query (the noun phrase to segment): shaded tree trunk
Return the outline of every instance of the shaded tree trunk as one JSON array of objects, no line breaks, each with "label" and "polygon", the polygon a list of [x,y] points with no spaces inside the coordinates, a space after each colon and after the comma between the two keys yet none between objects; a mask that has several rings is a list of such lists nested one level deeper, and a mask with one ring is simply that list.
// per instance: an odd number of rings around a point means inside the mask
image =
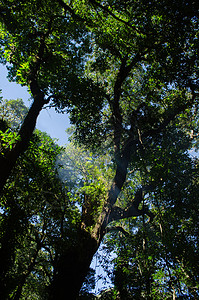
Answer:
[{"label": "shaded tree trunk", "polygon": [[[92,232],[86,231],[86,229],[81,229],[76,235],[75,240],[71,245],[71,241],[68,249],[59,255],[55,269],[53,281],[50,288],[49,300],[65,300],[70,298],[70,300],[76,300],[87,275],[92,260],[99,247],[101,242],[107,231],[107,226],[111,220],[110,219],[111,212],[123,185],[125,181],[126,177],[128,163],[128,159],[124,159],[121,164],[121,160],[118,165],[115,177],[111,188],[108,195],[107,201],[105,201],[106,205],[99,216],[98,219],[92,227]],[[84,225],[87,224],[82,223],[85,227],[82,228],[90,228]],[[85,213],[89,214],[89,210]]]},{"label": "shaded tree trunk", "polygon": [[59,255],[59,256],[55,270],[55,273],[53,281],[50,287],[49,300],[67,300],[65,299],[75,300],[77,299],[81,288],[84,282],[88,272],[92,259],[94,255],[98,249],[100,242],[91,237],[90,233],[81,230],[79,233],[74,245]]},{"label": "shaded tree trunk", "polygon": [[[101,242],[107,231],[107,226],[111,220],[110,216],[121,189],[126,179],[128,164],[133,143],[131,141],[126,147],[123,153],[123,157],[117,155],[117,170],[111,187],[109,191],[106,203],[97,221],[94,222],[92,232],[86,231],[86,229],[81,229],[76,235],[74,243],[69,242],[70,244],[67,250],[59,255],[58,261],[55,269],[53,281],[50,287],[49,300],[65,300],[70,298],[70,300],[76,300],[87,275],[92,260],[99,247]],[[92,228],[83,222],[83,228]],[[92,212],[86,211],[86,214],[90,214]],[[82,215],[82,220],[85,218]]]},{"label": "shaded tree trunk", "polygon": [[0,155],[0,192],[1,192],[7,180],[8,179],[15,164],[20,155],[22,155],[27,148],[31,137],[35,128],[37,118],[44,105],[44,104],[48,103],[48,100],[45,100],[43,94],[40,90],[37,84],[35,82],[31,84],[31,90],[33,94],[34,100],[33,104],[30,108],[28,113],[25,119],[18,134],[19,139],[15,144],[11,150],[7,150],[4,155]]}]

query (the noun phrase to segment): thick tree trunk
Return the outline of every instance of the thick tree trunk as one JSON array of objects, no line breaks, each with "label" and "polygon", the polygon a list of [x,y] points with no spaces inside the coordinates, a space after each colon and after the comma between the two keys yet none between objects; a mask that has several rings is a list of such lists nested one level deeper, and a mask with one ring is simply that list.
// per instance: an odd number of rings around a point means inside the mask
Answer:
[{"label": "thick tree trunk", "polygon": [[60,255],[57,264],[54,278],[52,284],[50,288],[49,300],[68,300],[66,299],[75,300],[78,298],[79,293],[89,269],[92,259],[98,248],[101,243],[92,238],[90,234],[82,230],[78,233],[78,237],[74,245]]},{"label": "thick tree trunk", "polygon": [[50,290],[49,300],[68,300],[66,299],[74,300],[78,299],[78,296],[83,283],[88,272],[93,257],[97,251],[103,238],[106,233],[106,227],[109,222],[109,218],[112,208],[116,201],[126,177],[128,162],[126,159],[123,164],[119,164],[114,181],[108,195],[107,203],[100,215],[97,221],[93,227],[92,234],[82,229],[76,235],[74,243],[70,242],[69,249],[62,253],[59,257],[55,271],[55,274]]},{"label": "thick tree trunk", "polygon": [[16,162],[19,157],[27,148],[31,137],[35,128],[37,118],[44,105],[46,102],[44,98],[43,93],[37,93],[34,98],[35,99],[24,121],[18,134],[19,139],[16,143],[11,150],[6,151],[6,153],[2,156],[0,156],[0,192],[1,192],[7,180],[10,175],[12,170],[15,165]]},{"label": "thick tree trunk", "polygon": [[73,300],[77,299],[81,288],[89,269],[92,259],[94,255],[97,251],[103,238],[106,233],[106,227],[110,221],[109,219],[113,206],[115,203],[123,185],[126,179],[127,169],[128,165],[129,153],[125,158],[121,159],[118,164],[116,174],[107,198],[106,205],[103,210],[99,216],[98,220],[93,227],[92,233],[86,232],[85,230],[81,230],[77,233],[75,241],[71,247],[59,256],[59,257],[55,271],[55,274],[50,290],[49,300],[66,300],[68,299]]}]

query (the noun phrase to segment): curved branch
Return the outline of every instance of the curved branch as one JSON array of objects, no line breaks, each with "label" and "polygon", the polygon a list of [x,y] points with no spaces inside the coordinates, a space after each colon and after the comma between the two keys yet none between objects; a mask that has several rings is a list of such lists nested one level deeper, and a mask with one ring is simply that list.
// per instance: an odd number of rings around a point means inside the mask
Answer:
[{"label": "curved branch", "polygon": [[124,235],[129,236],[130,236],[129,232],[128,232],[121,226],[109,226],[108,228],[107,226],[106,233],[114,231],[117,232],[122,232]]},{"label": "curved branch", "polygon": [[138,52],[134,57],[129,64],[127,64],[128,56],[122,59],[120,67],[117,76],[114,87],[114,98],[112,102],[112,113],[114,132],[114,141],[115,151],[116,161],[120,156],[120,143],[123,126],[122,128],[122,116],[119,102],[122,90],[122,86],[125,80],[128,76],[132,69],[140,60],[141,56]]},{"label": "curved branch", "polygon": [[140,216],[144,214],[148,215],[150,219],[150,223],[153,219],[154,217],[154,215],[148,208],[138,209],[137,209],[135,205],[131,204],[133,205],[128,208],[129,209],[123,209],[119,207],[115,206],[112,210],[112,211],[109,217],[109,223],[113,221],[121,220],[127,218]]},{"label": "curved branch", "polygon": [[132,205],[127,208],[124,209],[120,207],[115,206],[113,207],[109,216],[108,223],[119,220],[132,217],[136,217],[144,214],[148,215],[150,217],[150,221],[152,221],[154,217],[154,214],[146,207],[141,208],[143,209],[138,209],[139,205],[144,199],[144,192],[145,192],[154,188],[153,187],[152,185],[148,185],[148,186],[143,187],[136,192]]}]

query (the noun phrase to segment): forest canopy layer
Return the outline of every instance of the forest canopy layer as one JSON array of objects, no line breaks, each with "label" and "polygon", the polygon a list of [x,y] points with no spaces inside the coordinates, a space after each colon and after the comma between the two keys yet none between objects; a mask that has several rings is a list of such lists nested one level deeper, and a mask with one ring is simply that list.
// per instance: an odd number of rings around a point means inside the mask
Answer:
[{"label": "forest canopy layer", "polygon": [[[198,157],[192,154],[198,149],[198,43],[199,25],[198,18],[199,8],[195,1],[176,0],[171,2],[154,0],[103,1],[91,0],[82,1],[46,0],[17,1],[1,0],[0,5],[0,61],[8,67],[9,80],[28,87],[32,101],[30,109],[26,108],[21,99],[12,100],[0,99],[0,185],[1,197],[0,220],[0,265],[1,271],[0,294],[2,299],[46,299],[50,300],[69,299],[96,299],[92,292],[96,278],[90,264],[99,247],[103,246],[102,266],[109,272],[112,257],[113,272],[109,274],[113,287],[100,292],[100,299],[195,299],[199,298],[198,283],[198,195]],[[59,112],[68,114],[71,122],[70,141],[65,148],[59,146],[45,133],[35,130],[38,115],[45,107],[53,107]],[[106,254],[115,253],[106,261]]]}]

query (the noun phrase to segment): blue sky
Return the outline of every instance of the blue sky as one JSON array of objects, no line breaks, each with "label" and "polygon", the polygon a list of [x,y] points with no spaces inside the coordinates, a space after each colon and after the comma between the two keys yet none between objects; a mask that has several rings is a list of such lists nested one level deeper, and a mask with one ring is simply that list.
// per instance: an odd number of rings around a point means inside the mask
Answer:
[{"label": "blue sky", "polygon": [[[66,114],[62,114],[56,113],[52,107],[51,109],[43,109],[38,118],[36,127],[40,130],[46,132],[53,138],[57,138],[60,145],[65,145],[67,142],[67,135],[65,132],[66,128],[70,126],[69,120]],[[0,88],[2,91],[1,97],[2,95],[4,99],[15,99],[19,98],[23,99],[25,105],[29,107],[31,105],[31,101],[29,100],[30,96],[28,92],[26,87],[21,87],[20,85],[13,82],[9,82],[7,78],[7,71],[6,66],[0,65]]]}]

